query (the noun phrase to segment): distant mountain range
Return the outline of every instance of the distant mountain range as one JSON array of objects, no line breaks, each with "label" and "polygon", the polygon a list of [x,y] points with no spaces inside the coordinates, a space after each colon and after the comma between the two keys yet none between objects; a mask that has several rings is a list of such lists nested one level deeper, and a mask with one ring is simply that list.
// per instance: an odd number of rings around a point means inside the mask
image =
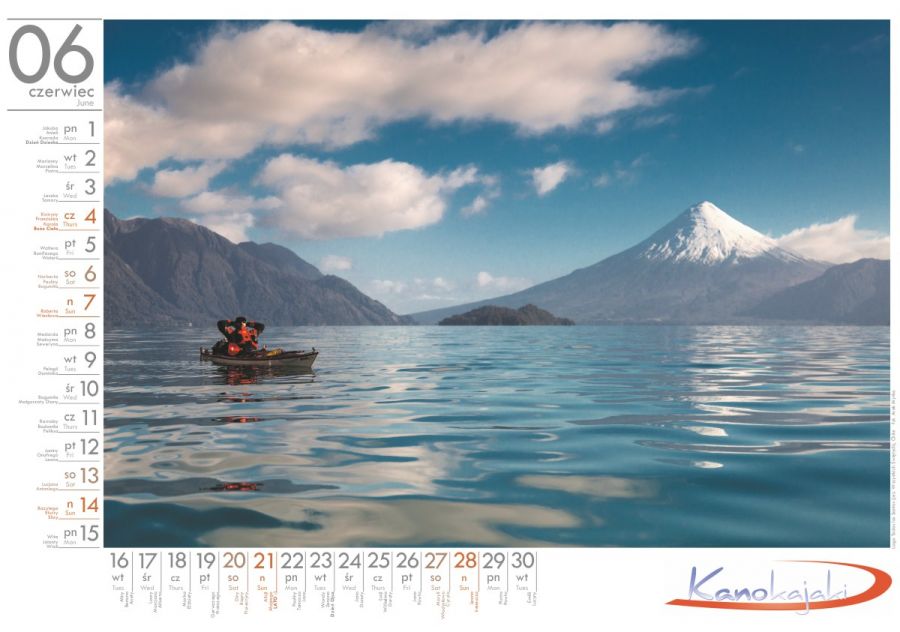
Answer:
[{"label": "distant mountain range", "polygon": [[365,295],[346,280],[323,273],[288,249],[274,244],[233,243],[214,232],[187,220],[170,218],[120,220],[107,210],[105,214],[105,281],[104,312],[107,325],[163,325],[188,322],[206,324],[240,315],[272,325],[380,325],[411,324],[413,320],[395,314],[381,303]]},{"label": "distant mountain range", "polygon": [[801,321],[816,323],[867,325],[888,325],[890,321],[890,261],[871,259],[862,259],[853,263],[833,266],[816,279],[777,292],[748,311],[748,315],[774,320]]},{"label": "distant mountain range", "polygon": [[[710,202],[703,202],[685,211],[641,243],[595,264],[513,294],[457,306],[412,314],[418,323],[433,324],[449,316],[490,304],[515,308],[532,302],[581,324],[634,323],[653,324],[734,324],[782,321],[877,324],[890,323],[884,308],[889,294],[888,262],[882,262],[883,273],[860,272],[855,274],[837,272],[820,283],[806,284],[832,268],[831,264],[808,259],[783,249],[773,240],[736,220]],[[820,296],[820,302],[841,307],[816,313],[778,307],[796,301],[811,303],[813,295]],[[855,286],[856,282],[866,284],[867,291]],[[827,298],[836,291],[840,296]]]},{"label": "distant mountain range", "polygon": [[478,308],[462,314],[451,316],[440,321],[438,325],[451,326],[481,325],[498,326],[562,325],[575,325],[572,320],[564,318],[559,318],[547,311],[539,308],[534,305],[530,304],[516,309],[491,305]]},{"label": "distant mountain range", "polygon": [[867,259],[836,266],[802,257],[779,247],[774,240],[741,223],[711,203],[705,202],[688,209],[640,244],[590,266],[514,294],[402,317],[337,276],[326,275],[288,249],[274,244],[233,243],[210,230],[184,219],[168,218],[119,220],[108,210],[105,214],[105,290],[104,311],[107,325],[164,325],[190,322],[201,324],[241,314],[274,325],[373,325],[434,324],[446,318],[489,305],[515,309],[534,303],[577,324],[751,324],[782,323],[889,325],[890,262]]}]

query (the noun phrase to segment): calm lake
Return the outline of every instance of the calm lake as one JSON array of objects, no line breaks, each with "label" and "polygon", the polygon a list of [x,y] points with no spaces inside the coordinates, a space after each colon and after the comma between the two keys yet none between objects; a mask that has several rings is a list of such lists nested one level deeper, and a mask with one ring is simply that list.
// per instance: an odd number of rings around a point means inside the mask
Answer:
[{"label": "calm lake", "polygon": [[262,342],[287,349],[316,347],[320,352],[313,375],[216,367],[199,359],[199,348],[218,339],[215,327],[177,331],[112,330],[105,333],[106,546],[562,546],[889,546],[889,328],[840,327],[267,327]]}]

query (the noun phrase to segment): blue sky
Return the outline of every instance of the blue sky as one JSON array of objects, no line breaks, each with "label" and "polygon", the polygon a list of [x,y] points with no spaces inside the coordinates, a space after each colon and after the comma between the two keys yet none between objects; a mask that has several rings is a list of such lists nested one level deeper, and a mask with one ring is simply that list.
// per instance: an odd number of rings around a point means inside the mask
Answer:
[{"label": "blue sky", "polygon": [[316,22],[294,24],[106,21],[106,206],[120,216],[178,216],[192,218],[235,240],[273,241],[290,247],[308,261],[345,278],[401,314],[503,294],[584,267],[636,243],[697,201],[710,200],[743,222],[809,256],[840,262],[874,254],[886,257],[889,222],[889,27],[887,22],[427,23]]}]

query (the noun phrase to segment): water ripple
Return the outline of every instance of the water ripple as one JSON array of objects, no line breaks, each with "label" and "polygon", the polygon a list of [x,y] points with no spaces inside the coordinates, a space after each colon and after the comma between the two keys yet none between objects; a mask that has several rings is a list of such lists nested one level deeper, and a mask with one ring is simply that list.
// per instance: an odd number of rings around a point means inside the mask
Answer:
[{"label": "water ripple", "polygon": [[886,546],[889,532],[889,329],[847,327],[608,327],[518,328],[363,327],[269,328],[265,334],[273,346],[320,349],[315,373],[229,369],[198,361],[197,350],[211,335],[191,330],[173,334],[166,348],[137,331],[114,330],[106,336],[106,452],[108,546],[417,545],[758,546]]}]

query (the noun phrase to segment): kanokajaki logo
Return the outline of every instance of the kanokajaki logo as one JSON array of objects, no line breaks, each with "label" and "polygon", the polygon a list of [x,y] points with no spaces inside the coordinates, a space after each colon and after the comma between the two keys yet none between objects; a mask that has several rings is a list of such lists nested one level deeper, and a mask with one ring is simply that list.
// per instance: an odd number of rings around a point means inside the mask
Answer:
[{"label": "kanokajaki logo", "polygon": [[873,567],[852,563],[816,560],[791,560],[776,563],[766,573],[750,578],[746,571],[728,570],[723,565],[708,570],[692,567],[687,599],[673,599],[667,605],[738,610],[752,610],[795,611],[802,615],[814,610],[845,607],[870,601],[885,593],[891,585],[892,579],[888,573]]}]

